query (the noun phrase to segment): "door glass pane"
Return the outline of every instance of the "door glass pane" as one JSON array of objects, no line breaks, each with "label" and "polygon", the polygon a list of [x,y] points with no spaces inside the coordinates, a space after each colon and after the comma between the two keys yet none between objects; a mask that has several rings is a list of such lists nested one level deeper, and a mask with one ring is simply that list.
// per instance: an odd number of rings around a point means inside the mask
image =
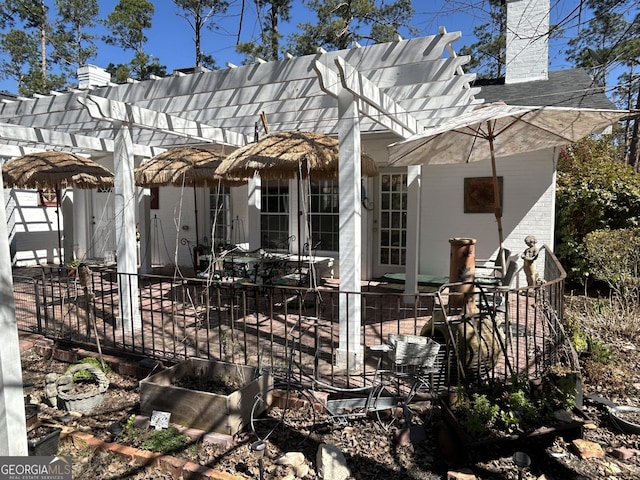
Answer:
[{"label": "door glass pane", "polygon": [[210,231],[213,231],[213,237],[212,244],[214,247],[223,248],[227,245],[233,242],[239,242],[244,240],[231,238],[231,224],[230,191],[228,186],[221,186],[210,188],[209,193],[210,199],[209,203],[210,207]]},{"label": "door glass pane", "polygon": [[407,174],[380,174],[380,183],[381,206],[379,214],[379,261],[381,265],[400,266],[404,265],[406,261],[407,193]]}]

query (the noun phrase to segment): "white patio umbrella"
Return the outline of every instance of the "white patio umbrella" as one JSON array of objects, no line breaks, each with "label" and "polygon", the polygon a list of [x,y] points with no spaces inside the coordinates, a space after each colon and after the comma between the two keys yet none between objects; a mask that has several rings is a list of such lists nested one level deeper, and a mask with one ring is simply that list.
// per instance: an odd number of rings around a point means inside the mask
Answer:
[{"label": "white patio umbrella", "polygon": [[594,133],[599,133],[623,117],[629,115],[630,111],[559,107],[529,106],[515,106],[502,103],[495,103],[480,106],[474,110],[450,120],[437,127],[430,128],[405,140],[389,145],[389,165],[400,166],[423,164],[444,164],[467,163],[491,158],[496,220],[498,224],[498,233],[501,250],[503,246],[502,213],[495,159],[500,156],[529,152],[572,143]]}]

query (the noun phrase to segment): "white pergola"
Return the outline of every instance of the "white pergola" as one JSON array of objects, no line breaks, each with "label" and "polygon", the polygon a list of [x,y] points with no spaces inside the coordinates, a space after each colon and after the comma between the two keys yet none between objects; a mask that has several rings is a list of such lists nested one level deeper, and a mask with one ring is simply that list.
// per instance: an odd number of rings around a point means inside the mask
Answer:
[{"label": "white pergola", "polygon": [[[115,176],[117,268],[121,273],[136,273],[134,165],[172,146],[195,144],[212,144],[231,148],[243,145],[254,138],[255,126],[261,114],[265,113],[271,131],[305,130],[335,135],[339,138],[340,252],[341,290],[359,293],[361,277],[361,232],[360,145],[363,136],[380,136],[387,143],[402,139],[471,109],[479,90],[469,87],[475,75],[463,73],[462,67],[469,58],[456,56],[451,44],[462,36],[460,32],[448,33],[442,29],[438,35],[312,55],[210,71],[200,68],[189,74],[175,73],[171,76],[119,85],[111,84],[3,101],[0,105],[0,141],[3,157],[13,157],[33,149],[58,149],[91,155],[97,160],[113,154]],[[359,335],[360,307],[359,302],[340,302],[340,348],[344,361],[357,362],[361,356]],[[408,285],[417,278],[418,202],[410,212],[407,276]],[[420,167],[411,167],[409,191],[412,199],[419,198]],[[133,329],[139,326],[132,307],[123,306],[121,316],[125,326]],[[3,302],[3,319],[12,314]],[[136,284],[122,287],[137,294]],[[9,262],[2,262],[6,271],[10,270]]]}]

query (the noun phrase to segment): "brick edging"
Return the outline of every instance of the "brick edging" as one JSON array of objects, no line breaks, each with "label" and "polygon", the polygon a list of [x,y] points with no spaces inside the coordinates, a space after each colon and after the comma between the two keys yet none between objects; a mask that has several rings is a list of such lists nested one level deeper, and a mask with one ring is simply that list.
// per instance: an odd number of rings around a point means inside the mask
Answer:
[{"label": "brick edging", "polygon": [[99,449],[127,457],[137,465],[142,466],[152,466],[160,469],[165,473],[169,473],[174,479],[179,480],[187,478],[191,480],[242,480],[243,478],[189,461],[183,460],[172,456],[140,449],[116,443],[103,441],[86,432],[72,431],[64,436],[70,438],[76,447],[95,450]]}]

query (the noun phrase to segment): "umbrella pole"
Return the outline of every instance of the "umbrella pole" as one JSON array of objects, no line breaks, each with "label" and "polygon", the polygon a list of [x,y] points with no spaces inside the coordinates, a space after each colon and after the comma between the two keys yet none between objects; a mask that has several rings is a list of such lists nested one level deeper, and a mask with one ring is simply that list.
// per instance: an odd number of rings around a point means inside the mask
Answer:
[{"label": "umbrella pole", "polygon": [[297,216],[298,246],[298,274],[302,279],[302,246],[301,223],[302,218],[301,203],[301,191],[302,183],[301,166],[299,163],[299,169],[297,175]]},{"label": "umbrella pole", "polygon": [[[487,122],[488,128],[488,140],[490,149],[491,157],[492,175],[493,179],[494,199],[495,208],[494,212],[498,227],[499,245],[499,255],[504,256],[502,217],[502,209],[499,185],[497,174],[495,153],[494,146],[494,139],[491,122]],[[502,257],[501,268],[503,277],[505,273],[505,259]]]},{"label": "umbrella pole", "polygon": [[60,210],[61,206],[60,197],[60,192],[57,184],[55,187],[56,197],[56,214],[57,218],[58,242],[58,249],[59,263],[61,267],[64,265],[62,253],[61,233],[60,216]]},{"label": "umbrella pole", "polygon": [[197,196],[196,187],[194,184],[193,189],[194,206],[195,222],[195,231],[196,239],[195,246],[196,244],[194,255],[194,264],[197,265],[199,261],[198,257],[200,252],[199,245],[199,232],[198,219]]}]

